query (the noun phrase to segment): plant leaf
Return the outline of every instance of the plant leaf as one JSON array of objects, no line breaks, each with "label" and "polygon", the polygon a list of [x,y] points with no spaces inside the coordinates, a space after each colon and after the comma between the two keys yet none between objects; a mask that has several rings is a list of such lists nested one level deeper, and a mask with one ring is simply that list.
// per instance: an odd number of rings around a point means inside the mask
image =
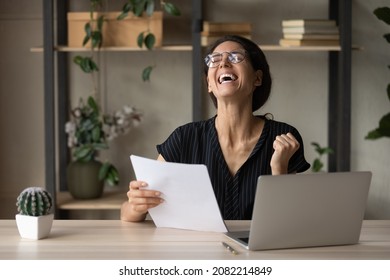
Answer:
[{"label": "plant leaf", "polygon": [[130,2],[128,2],[122,7],[122,11],[121,13],[117,18],[117,20],[122,20],[127,17],[129,12],[131,11],[132,7]]},{"label": "plant leaf", "polygon": [[146,4],[145,0],[142,0],[138,1],[132,1],[133,5],[133,9],[132,9],[135,16],[140,17],[141,17],[145,9],[145,4]]},{"label": "plant leaf", "polygon": [[99,31],[94,31],[91,36],[92,40],[92,47],[94,48],[98,47],[100,48],[102,44],[103,39],[102,37],[102,33]]},{"label": "plant leaf", "polygon": [[98,71],[99,70],[96,64],[91,57],[89,57],[76,56],[73,60],[74,63],[80,66],[81,70],[86,73],[90,73],[94,71]]},{"label": "plant leaf", "polygon": [[84,27],[84,31],[85,29],[86,36],[90,37],[91,35],[92,30],[91,26],[89,22],[87,22]]},{"label": "plant leaf", "polygon": [[178,7],[173,4],[169,2],[165,2],[163,5],[164,10],[169,14],[175,16],[180,16],[181,14],[180,9],[179,11]]},{"label": "plant leaf", "polygon": [[387,89],[387,93],[389,101],[390,101],[390,84],[388,84]]},{"label": "plant leaf", "polygon": [[383,21],[389,25],[390,25],[390,8],[388,7],[379,7],[374,10],[374,14],[378,17],[377,18]]},{"label": "plant leaf", "polygon": [[390,113],[388,113],[382,117],[379,122],[379,127],[378,129],[382,136],[390,137]]},{"label": "plant leaf", "polygon": [[93,58],[88,57],[76,56],[73,60],[75,64],[79,65],[83,72],[88,73],[90,73],[94,71],[98,71],[98,68],[96,64],[92,59]]},{"label": "plant leaf", "polygon": [[119,175],[118,171],[115,167],[115,166],[108,162],[105,162],[102,166],[99,171],[99,180],[105,180],[109,185],[113,186],[118,184],[119,182]]},{"label": "plant leaf", "polygon": [[94,142],[98,142],[100,140],[101,134],[101,130],[99,126],[95,126],[92,130],[91,135],[92,135],[92,139]]},{"label": "plant leaf", "polygon": [[73,59],[73,62],[78,65],[80,65],[82,63],[83,57],[82,57],[78,55],[79,56],[75,56]]},{"label": "plant leaf", "polygon": [[88,159],[91,153],[94,153],[89,145],[83,145],[83,146],[76,148],[74,152],[74,155],[77,160],[84,160]]},{"label": "plant leaf", "polygon": [[117,20],[121,20],[125,19],[128,15],[128,13],[122,12],[122,14],[121,12],[117,18]]},{"label": "plant leaf", "polygon": [[88,59],[89,67],[91,70],[91,72],[95,71],[99,71],[99,69],[97,65],[93,60],[94,59],[90,58]]},{"label": "plant leaf", "polygon": [[326,154],[333,154],[334,152],[334,150],[332,148],[328,147],[324,147],[323,149],[323,153]]},{"label": "plant leaf", "polygon": [[311,142],[311,145],[314,146],[316,152],[319,153],[320,153],[321,148],[319,144],[316,142]]},{"label": "plant leaf", "polygon": [[109,147],[107,143],[103,142],[101,143],[93,143],[92,145],[94,149],[99,150],[108,149]]},{"label": "plant leaf", "polygon": [[117,185],[119,182],[119,177],[118,170],[111,164],[109,169],[108,172],[108,178],[107,182],[112,186]]},{"label": "plant leaf", "polygon": [[101,33],[103,26],[104,20],[104,16],[102,15],[98,18],[97,23],[97,27],[98,31],[100,31]]},{"label": "plant leaf", "polygon": [[142,48],[144,40],[144,33],[142,32],[138,35],[137,40],[137,44],[139,48]]},{"label": "plant leaf", "polygon": [[388,43],[390,43],[390,33],[386,33],[388,34],[384,34],[383,37],[385,38]]},{"label": "plant leaf", "polygon": [[149,66],[145,68],[142,73],[142,78],[144,82],[149,81],[150,81],[150,76],[153,69],[153,66]]},{"label": "plant leaf", "polygon": [[97,104],[95,100],[92,96],[89,96],[87,101],[89,106],[90,106],[95,114],[98,114],[99,113],[99,109]]},{"label": "plant leaf", "polygon": [[147,15],[148,16],[152,16],[153,13],[155,9],[155,4],[154,2],[156,1],[152,0],[147,0],[146,3],[145,11]]},{"label": "plant leaf", "polygon": [[88,35],[86,35],[83,40],[82,45],[85,46],[88,42],[90,40],[90,36]]},{"label": "plant leaf", "polygon": [[382,136],[378,129],[375,129],[371,131],[366,135],[365,139],[370,140],[375,140],[382,137]]},{"label": "plant leaf", "polygon": [[95,9],[100,6],[102,6],[102,0],[91,0],[91,3],[93,7],[93,9]]},{"label": "plant leaf", "polygon": [[152,50],[155,44],[156,38],[155,40],[155,35],[152,33],[148,33],[144,39],[144,43],[148,50]]},{"label": "plant leaf", "polygon": [[108,173],[105,179],[105,180],[110,186],[114,186],[115,184],[114,178],[113,177],[111,173]]},{"label": "plant leaf", "polygon": [[101,166],[101,167],[99,171],[99,172],[98,176],[99,180],[105,180],[106,177],[109,169],[110,167],[110,163],[106,162]]},{"label": "plant leaf", "polygon": [[318,172],[322,169],[323,165],[324,164],[320,161],[321,160],[317,158],[313,161],[312,170],[314,172]]},{"label": "plant leaf", "polygon": [[91,65],[92,65],[91,59],[88,57],[84,57],[82,61],[82,64],[80,65],[82,69],[85,73],[89,73],[93,72]]}]

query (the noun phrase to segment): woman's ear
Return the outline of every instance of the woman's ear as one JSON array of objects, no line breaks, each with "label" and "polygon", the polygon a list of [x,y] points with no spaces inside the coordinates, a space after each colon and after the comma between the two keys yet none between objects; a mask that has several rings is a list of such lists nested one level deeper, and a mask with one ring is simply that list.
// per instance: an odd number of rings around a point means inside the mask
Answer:
[{"label": "woman's ear", "polygon": [[208,92],[211,93],[212,91],[211,86],[209,82],[209,78],[207,77],[206,81],[208,89]]},{"label": "woman's ear", "polygon": [[254,85],[256,86],[260,86],[262,85],[262,81],[263,73],[261,70],[256,70],[255,75],[255,81]]}]

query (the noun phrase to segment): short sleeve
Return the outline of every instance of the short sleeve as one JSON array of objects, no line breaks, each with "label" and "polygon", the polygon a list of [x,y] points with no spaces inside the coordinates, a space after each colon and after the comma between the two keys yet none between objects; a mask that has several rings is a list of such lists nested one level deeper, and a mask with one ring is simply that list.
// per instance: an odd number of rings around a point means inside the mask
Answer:
[{"label": "short sleeve", "polygon": [[310,165],[306,160],[304,156],[304,146],[302,138],[299,132],[294,128],[293,128],[291,132],[297,140],[299,142],[300,146],[299,148],[291,158],[289,162],[288,172],[290,173],[295,172],[300,173],[305,171],[309,169]]},{"label": "short sleeve", "polygon": [[181,157],[181,128],[179,127],[174,130],[171,134],[163,143],[156,146],[158,153],[162,155],[165,160],[171,162],[179,162]]}]

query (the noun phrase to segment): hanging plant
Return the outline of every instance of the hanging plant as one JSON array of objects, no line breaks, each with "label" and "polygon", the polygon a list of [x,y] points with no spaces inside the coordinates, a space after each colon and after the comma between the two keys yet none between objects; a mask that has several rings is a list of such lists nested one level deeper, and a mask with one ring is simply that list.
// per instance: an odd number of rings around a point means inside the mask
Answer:
[{"label": "hanging plant", "polygon": [[[372,130],[366,135],[365,139],[373,140],[378,139],[384,137],[390,137],[390,112],[386,114],[379,120],[379,124],[378,127]],[[381,7],[374,10],[374,13],[378,19],[383,21],[384,22],[388,25],[390,25],[390,8],[388,7]],[[383,36],[387,42],[390,43],[390,33],[387,33]],[[390,102],[390,84],[388,84],[387,87],[387,96]],[[389,70],[390,69],[390,65],[388,65]]]},{"label": "hanging plant", "polygon": [[[151,17],[155,10],[155,0],[128,0],[123,7],[121,13],[117,19],[122,20],[128,16],[131,11],[135,16],[140,17],[145,16]],[[138,47],[142,48],[144,47],[148,50],[153,50],[156,40],[155,35],[148,29],[144,31],[139,33],[137,37],[137,43]],[[162,10],[171,15],[180,17],[181,13],[178,7],[171,3],[160,0],[160,5]],[[143,81],[149,81],[151,73],[155,66],[148,65],[142,72],[142,77]]]},{"label": "hanging plant", "polygon": [[101,9],[102,5],[102,0],[91,0],[90,11],[90,20],[85,25],[84,29],[86,34],[83,40],[83,46],[86,46],[90,41],[90,46],[91,50],[89,56],[75,56],[73,60],[75,64],[79,65],[81,70],[86,73],[91,73],[99,71],[99,69],[94,59],[94,49],[100,49],[102,45],[103,41],[103,37],[102,33],[104,20],[104,16],[102,15],[95,19],[93,14],[97,11]]}]

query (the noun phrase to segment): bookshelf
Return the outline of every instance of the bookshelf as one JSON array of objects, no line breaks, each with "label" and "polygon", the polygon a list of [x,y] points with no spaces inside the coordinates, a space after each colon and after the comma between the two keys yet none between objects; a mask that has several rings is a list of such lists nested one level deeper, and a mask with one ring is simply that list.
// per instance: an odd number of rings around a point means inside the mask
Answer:
[{"label": "bookshelf", "polygon": [[[44,108],[45,130],[45,179],[47,188],[52,194],[56,202],[56,190],[65,191],[65,172],[68,159],[68,152],[66,142],[66,135],[63,129],[68,111],[68,53],[73,52],[81,52],[89,50],[85,48],[70,48],[66,46],[67,36],[67,24],[66,13],[68,9],[66,0],[43,0],[44,32],[44,46],[31,48],[31,52],[42,52],[44,60]],[[347,171],[350,167],[350,147],[351,81],[351,0],[329,0],[329,18],[337,20],[340,28],[340,46],[317,46],[289,47],[277,45],[259,45],[265,51],[274,51],[307,52],[314,51],[329,52],[329,98],[329,116],[328,120],[329,146],[335,150],[335,154],[329,157],[329,171]],[[163,46],[156,51],[183,51],[192,53],[192,104],[193,120],[200,120],[202,116],[202,55],[201,36],[203,21],[203,1],[191,0],[192,6],[192,34],[191,45],[173,46]],[[115,47],[108,47],[100,50],[111,52],[140,52],[144,51],[137,48]],[[104,198],[101,203],[105,203]]]},{"label": "bookshelf", "polygon": [[[341,46],[328,46],[324,45],[308,46],[301,46],[297,47],[293,46],[269,45],[259,45],[260,48],[265,51],[327,51],[341,51]],[[143,49],[128,47],[104,47],[99,50],[105,52],[143,52],[148,50]],[[178,45],[176,46],[164,46],[154,49],[154,51],[192,51],[193,47],[190,45]],[[57,52],[87,52],[91,50],[84,48],[80,48],[64,46],[55,46],[54,49]],[[43,53],[43,47],[34,47],[29,50],[32,52]],[[356,46],[352,49],[361,49]]]},{"label": "bookshelf", "polygon": [[[103,47],[98,51],[107,52],[140,52],[149,51],[146,49],[141,49],[137,47]],[[170,46],[166,46],[158,47],[154,48],[154,51],[192,51],[192,46],[188,45],[174,45]],[[54,50],[57,52],[89,52],[90,50],[89,48],[79,47],[70,47],[62,45],[57,45],[59,46],[54,46]],[[43,47],[34,47],[29,50],[32,52],[43,52]]]}]

